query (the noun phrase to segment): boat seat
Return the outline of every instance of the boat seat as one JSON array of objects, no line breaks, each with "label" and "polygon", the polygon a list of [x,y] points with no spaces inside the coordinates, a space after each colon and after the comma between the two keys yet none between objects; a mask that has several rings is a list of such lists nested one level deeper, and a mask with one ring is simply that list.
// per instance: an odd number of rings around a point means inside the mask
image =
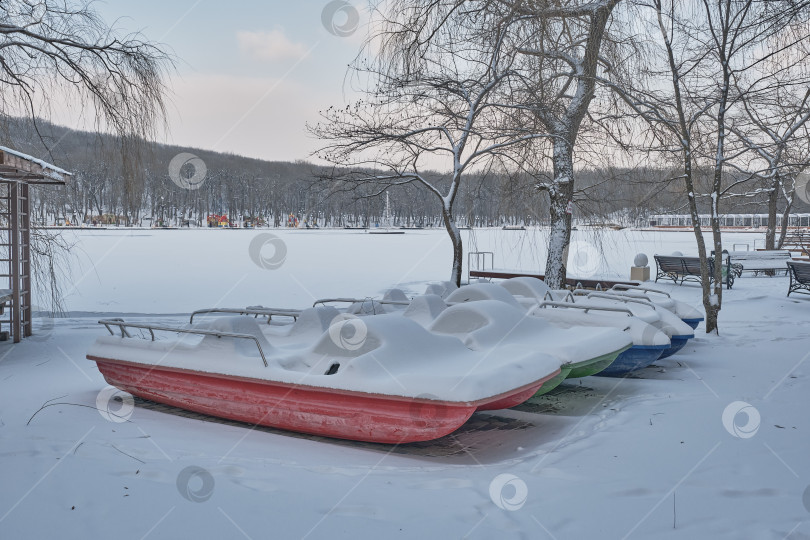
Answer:
[{"label": "boat seat", "polygon": [[334,306],[316,306],[318,307],[309,308],[302,310],[296,321],[291,325],[287,336],[320,335],[328,329],[332,321],[341,314]]},{"label": "boat seat", "polygon": [[316,356],[342,358],[352,358],[370,352],[379,346],[379,340],[369,334],[367,321],[377,317],[358,317],[352,314],[344,313],[334,319],[326,330],[317,341],[311,350]]},{"label": "boat seat", "polygon": [[435,294],[428,294],[414,297],[410,304],[402,315],[412,320],[425,327],[429,326],[447,307],[444,301],[441,297]]},{"label": "boat seat", "polygon": [[[496,346],[508,337],[510,341],[530,340],[536,344],[542,333],[554,328],[544,320],[526,316],[523,308],[515,301],[516,307],[499,300],[481,300],[468,303],[452,305],[441,313],[428,328],[433,333],[455,337],[463,342],[469,349],[478,350]],[[506,291],[497,286],[493,285],[507,295]]]},{"label": "boat seat", "polygon": [[499,285],[505,289],[514,296],[522,296],[535,299],[539,301],[543,301],[550,290],[548,286],[540,279],[529,277],[515,277],[500,282]]},{"label": "boat seat", "polygon": [[449,350],[453,350],[453,343],[460,346],[457,340],[431,334],[423,327],[411,320],[398,314],[388,314],[371,317],[359,317],[343,314],[302,358],[307,370],[312,373],[346,376],[346,371],[366,371],[381,372],[386,378],[390,378],[390,373],[386,375],[384,365],[400,361],[402,351],[419,351],[419,355],[407,357],[407,361],[413,363],[429,357],[437,351],[431,351],[430,342],[443,344]]},{"label": "boat seat", "polygon": [[455,283],[448,281],[443,281],[436,283],[432,283],[427,286],[425,291],[425,295],[434,294],[444,298],[454,291],[458,289]]},{"label": "boat seat", "polygon": [[478,283],[464,286],[452,292],[446,299],[448,304],[477,301],[486,300],[496,300],[510,305],[519,309],[523,309],[517,300],[505,289],[499,285],[491,283]]},{"label": "boat seat", "polygon": [[[226,333],[248,334],[253,336],[257,339],[268,362],[272,362],[277,349],[268,341],[256,319],[252,317],[221,317],[208,320],[199,324],[198,328]],[[260,355],[254,341],[246,339],[225,339],[210,335],[205,335],[199,343],[200,348],[229,349],[242,356],[252,357]]]},{"label": "boat seat", "polygon": [[384,294],[383,299],[385,301],[398,301],[407,302],[411,299],[400,289],[396,288],[392,288],[387,290]]}]

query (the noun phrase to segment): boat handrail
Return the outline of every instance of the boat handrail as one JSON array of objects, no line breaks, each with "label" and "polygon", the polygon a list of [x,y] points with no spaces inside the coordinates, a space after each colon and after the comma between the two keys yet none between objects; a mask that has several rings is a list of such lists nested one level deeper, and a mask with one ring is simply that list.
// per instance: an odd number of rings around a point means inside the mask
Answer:
[{"label": "boat handrail", "polygon": [[649,301],[636,298],[628,297],[620,295],[613,295],[606,293],[589,293],[586,298],[602,298],[607,299],[614,300],[626,303],[635,303],[643,305],[651,308],[656,311],[659,306]]},{"label": "boat handrail", "polygon": [[620,291],[607,290],[602,293],[610,295],[614,297],[629,298],[634,298],[648,302],[652,302],[649,296],[642,293],[637,295],[627,296],[623,295]]},{"label": "boat handrail", "polygon": [[486,271],[486,264],[487,256],[490,256],[490,268],[494,270],[494,252],[488,251],[475,251],[473,252],[468,252],[468,266],[467,283],[470,283],[470,271],[473,269],[472,264],[472,257],[475,256],[476,262],[476,270]]},{"label": "boat handrail", "polygon": [[614,290],[618,291],[623,290],[629,291],[631,290],[635,290],[653,293],[662,294],[668,298],[672,298],[670,294],[664,291],[638,285],[619,284],[615,284],[610,290]]},{"label": "boat handrail", "polygon": [[626,308],[617,308],[598,306],[586,306],[574,303],[553,301],[544,301],[537,304],[536,308],[545,308],[546,306],[582,309],[586,313],[590,310],[599,311],[620,312],[625,313],[632,318],[633,314],[632,311]]},{"label": "boat handrail", "polygon": [[242,339],[250,339],[254,341],[257,347],[265,367],[269,367],[260,343],[256,336],[249,334],[226,332],[210,330],[172,327],[139,323],[129,323],[120,318],[99,320],[98,323],[105,326],[112,336],[115,336],[115,332],[109,327],[117,326],[121,332],[121,338],[127,337],[132,338],[132,335],[125,329],[130,328],[136,328],[148,330],[150,333],[152,341],[155,341],[155,331],[161,331],[192,334],[216,336],[218,338],[224,337]]},{"label": "boat handrail", "polygon": [[[567,302],[570,300],[571,304],[575,302],[574,296],[569,289],[564,291],[556,291],[559,292],[564,292],[565,294],[562,301]],[[553,302],[558,300],[555,300],[554,293],[550,290],[545,292],[543,299],[544,302],[548,299]]]},{"label": "boat handrail", "polygon": [[313,307],[317,306],[318,304],[335,303],[360,303],[362,304],[369,301],[373,303],[395,305],[402,305],[406,306],[410,305],[411,301],[385,300],[378,300],[370,298],[351,298],[341,297],[339,298],[329,298],[319,299],[314,302]]},{"label": "boat handrail", "polygon": [[215,313],[226,313],[243,315],[268,316],[268,325],[273,315],[293,317],[296,321],[302,310],[293,309],[273,308],[249,308],[207,308],[194,311],[190,317],[189,324],[193,323],[194,316]]}]

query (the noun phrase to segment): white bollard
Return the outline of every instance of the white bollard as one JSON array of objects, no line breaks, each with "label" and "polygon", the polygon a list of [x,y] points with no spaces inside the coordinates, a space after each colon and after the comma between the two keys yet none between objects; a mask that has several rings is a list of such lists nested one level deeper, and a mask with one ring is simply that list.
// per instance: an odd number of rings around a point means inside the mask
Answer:
[{"label": "white bollard", "polygon": [[631,280],[644,282],[650,280],[650,269],[648,265],[648,258],[645,253],[640,253],[635,256],[634,264],[631,268],[630,277]]}]

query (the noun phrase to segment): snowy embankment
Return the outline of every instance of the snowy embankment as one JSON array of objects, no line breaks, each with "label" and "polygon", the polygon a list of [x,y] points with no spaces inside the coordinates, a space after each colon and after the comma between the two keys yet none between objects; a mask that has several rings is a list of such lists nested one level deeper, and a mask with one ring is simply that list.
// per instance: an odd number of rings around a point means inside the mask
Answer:
[{"label": "snowy embankment", "polygon": [[[271,251],[250,246],[261,231],[103,231],[77,234],[79,260],[65,288],[73,318],[39,321],[38,337],[17,345],[0,344],[0,537],[246,538],[355,538],[359,537],[444,538],[810,538],[810,422],[807,416],[810,388],[810,297],[785,298],[787,277],[743,277],[724,295],[720,337],[698,333],[683,351],[625,379],[591,377],[563,384],[559,390],[517,410],[477,413],[465,428],[439,443],[401,447],[328,440],[188,418],[115,401],[93,363],[83,359],[90,344],[106,331],[82,312],[171,314],[215,306],[305,307],[320,296],[372,296],[393,285],[420,293],[426,281],[446,279],[450,261],[449,242],[441,232],[417,232],[387,237],[340,231],[272,232]],[[693,252],[690,234],[619,231],[601,237],[607,259],[590,263],[595,272],[626,277],[634,253]],[[525,267],[542,258],[543,232],[476,231],[474,241],[465,236],[466,246],[496,252],[496,266]],[[699,305],[699,287],[661,285],[678,299]],[[582,233],[583,250],[598,249],[599,240]],[[756,234],[728,235],[725,242],[751,242]],[[162,314],[157,321],[176,324],[186,319]]]}]

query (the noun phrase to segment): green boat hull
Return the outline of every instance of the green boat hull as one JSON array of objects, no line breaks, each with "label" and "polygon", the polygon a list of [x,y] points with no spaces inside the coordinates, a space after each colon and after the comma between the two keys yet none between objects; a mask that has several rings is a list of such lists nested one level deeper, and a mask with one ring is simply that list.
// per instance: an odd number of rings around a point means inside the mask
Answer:
[{"label": "green boat hull", "polygon": [[608,367],[625,349],[613,352],[582,362],[571,364],[571,370],[567,378],[579,378],[596,374]]},{"label": "green boat hull", "polygon": [[561,372],[556,376],[543,384],[543,385],[534,396],[539,396],[547,393],[555,388],[566,379],[575,378],[579,378],[596,374],[604,370],[623,352],[632,346],[628,346],[616,351],[577,363],[569,364],[561,367]]},{"label": "green boat hull", "polygon": [[570,370],[567,366],[563,366],[560,371],[560,373],[553,378],[543,383],[540,389],[535,393],[533,397],[542,395],[547,393],[555,388],[559,385],[569,376]]}]

